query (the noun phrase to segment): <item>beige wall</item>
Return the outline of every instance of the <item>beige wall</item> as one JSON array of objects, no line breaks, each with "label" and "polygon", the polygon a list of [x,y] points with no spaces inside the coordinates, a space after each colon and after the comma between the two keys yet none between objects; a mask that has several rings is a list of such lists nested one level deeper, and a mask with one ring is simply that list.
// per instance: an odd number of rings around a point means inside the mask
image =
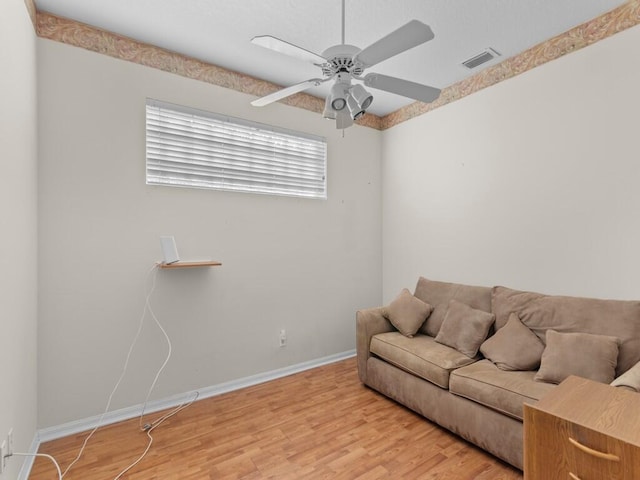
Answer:
[{"label": "beige wall", "polygon": [[384,132],[383,146],[383,298],[388,302],[403,286],[413,287],[419,275],[438,279],[487,285],[500,284],[543,292],[619,298],[640,298],[640,220],[640,170],[638,134],[640,103],[640,66],[636,60],[640,54],[640,26],[629,30]]},{"label": "beige wall", "polygon": [[[143,282],[146,272],[160,256],[159,235],[174,235],[182,258],[211,258],[223,261],[223,267],[198,270],[159,272],[152,306],[173,340],[173,356],[152,398],[164,397],[355,349],[354,310],[381,302],[381,132],[359,126],[348,129],[344,136],[318,114],[278,104],[260,110],[250,106],[250,96],[43,39],[38,41],[40,180],[40,232],[39,427],[46,427],[99,414],[122,367],[129,343],[135,334],[144,301]],[[144,98],[149,97],[325,136],[328,140],[328,201],[318,201],[269,196],[145,186]],[[148,321],[133,357],[129,373],[114,400],[113,409],[142,403],[148,387],[167,350],[158,330]],[[287,329],[288,347],[278,348],[279,329]]]},{"label": "beige wall", "polygon": [[[15,449],[19,451],[27,450],[35,433],[36,423],[36,386],[37,254],[37,184],[36,167],[37,163],[36,132],[36,65],[35,34],[23,0],[3,0],[0,5],[0,63],[2,70],[0,77],[0,162],[2,170],[2,186],[0,190],[0,215],[1,221],[0,254],[0,363],[2,370],[2,380],[0,388],[0,441],[4,440],[10,428],[14,430]],[[8,461],[8,469],[2,476],[7,479],[17,478],[23,458],[13,458]]]}]

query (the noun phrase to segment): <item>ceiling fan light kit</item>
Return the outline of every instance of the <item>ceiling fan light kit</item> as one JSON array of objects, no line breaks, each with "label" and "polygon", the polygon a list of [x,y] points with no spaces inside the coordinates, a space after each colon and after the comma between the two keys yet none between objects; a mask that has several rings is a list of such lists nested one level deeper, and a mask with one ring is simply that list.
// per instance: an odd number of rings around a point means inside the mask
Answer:
[{"label": "ceiling fan light kit", "polygon": [[362,116],[373,101],[373,96],[365,90],[363,86],[358,84],[353,86],[351,84],[351,76],[342,72],[336,74],[336,81],[332,87],[330,94],[325,102],[323,117],[329,119],[336,119],[337,113],[342,111],[347,108],[351,116],[351,120],[356,120]]},{"label": "ceiling fan light kit", "polygon": [[360,107],[365,110],[371,105],[373,101],[373,97],[370,93],[366,91],[362,85],[357,84],[352,87],[350,92],[352,96],[356,101]]},{"label": "ceiling fan light kit", "polygon": [[327,48],[321,56],[275,37],[266,35],[254,37],[251,43],[312,63],[321,68],[324,78],[311,79],[264,96],[251,102],[255,106],[264,106],[330,80],[335,80],[325,104],[322,117],[336,121],[336,128],[345,129],[364,114],[373,101],[373,96],[360,84],[351,85],[354,80],[362,82],[369,87],[425,102],[431,102],[438,98],[440,89],[386,75],[372,73],[362,76],[364,70],[398,54],[422,44],[434,38],[434,34],[429,26],[417,20],[412,20],[364,49],[345,44],[344,37],[344,22],[345,0],[342,0],[342,44]]},{"label": "ceiling fan light kit", "polygon": [[347,96],[347,106],[353,120],[356,120],[365,114],[365,109],[361,108],[356,101],[352,95]]},{"label": "ceiling fan light kit", "polygon": [[349,127],[354,123],[353,119],[349,113],[350,112],[342,111],[337,113],[336,118],[336,128],[344,130]]},{"label": "ceiling fan light kit", "polygon": [[345,108],[347,104],[348,90],[348,84],[342,83],[344,82],[337,81],[331,89],[330,97],[330,106],[333,110],[337,111],[341,111]]},{"label": "ceiling fan light kit", "polygon": [[323,117],[326,119],[331,120],[335,120],[337,115],[336,111],[331,107],[331,98],[329,95],[325,100],[325,106],[323,112]]}]

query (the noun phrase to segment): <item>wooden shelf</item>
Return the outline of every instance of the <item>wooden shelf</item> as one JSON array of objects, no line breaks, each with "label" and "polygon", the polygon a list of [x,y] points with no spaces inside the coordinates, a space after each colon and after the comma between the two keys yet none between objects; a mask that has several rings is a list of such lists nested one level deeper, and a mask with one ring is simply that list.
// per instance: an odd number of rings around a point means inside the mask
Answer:
[{"label": "wooden shelf", "polygon": [[217,261],[179,261],[174,263],[168,264],[158,263],[159,268],[164,269],[189,268],[202,267],[222,266],[222,263]]}]

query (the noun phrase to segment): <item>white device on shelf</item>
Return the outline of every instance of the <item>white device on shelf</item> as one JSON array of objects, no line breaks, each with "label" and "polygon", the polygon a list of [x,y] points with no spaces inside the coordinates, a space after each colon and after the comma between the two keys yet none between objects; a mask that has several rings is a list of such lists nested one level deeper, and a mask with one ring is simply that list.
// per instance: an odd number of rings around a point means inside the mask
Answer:
[{"label": "white device on shelf", "polygon": [[175,240],[173,236],[161,236],[160,241],[164,259],[162,263],[166,265],[172,264],[178,262],[179,258],[176,245]]}]

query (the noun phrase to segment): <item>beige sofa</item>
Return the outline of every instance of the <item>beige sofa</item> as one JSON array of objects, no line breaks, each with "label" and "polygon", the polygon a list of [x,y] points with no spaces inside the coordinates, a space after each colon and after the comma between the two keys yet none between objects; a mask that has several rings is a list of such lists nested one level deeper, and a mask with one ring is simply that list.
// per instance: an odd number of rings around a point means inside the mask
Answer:
[{"label": "beige sofa", "polygon": [[[362,382],[520,469],[523,464],[523,404],[536,402],[569,374],[576,374],[640,392],[640,302],[552,296],[514,290],[504,287],[481,287],[433,281],[420,277],[413,295],[406,290],[387,306],[358,311],[356,315],[358,373]],[[477,354],[472,350],[475,344],[479,344]]]}]

